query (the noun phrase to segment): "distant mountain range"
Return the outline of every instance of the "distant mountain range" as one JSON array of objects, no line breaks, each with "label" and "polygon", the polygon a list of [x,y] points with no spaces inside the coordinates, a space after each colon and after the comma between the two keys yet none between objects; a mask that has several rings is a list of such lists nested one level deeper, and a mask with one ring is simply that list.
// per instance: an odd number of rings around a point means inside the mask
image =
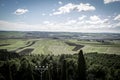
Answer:
[{"label": "distant mountain range", "polygon": [[45,38],[60,39],[84,39],[88,40],[97,39],[104,39],[108,40],[106,39],[113,40],[117,40],[118,39],[119,41],[120,37],[120,33],[83,33],[69,32],[45,32],[31,31],[0,31],[0,39],[6,39],[13,38],[11,39],[24,38],[22,39],[26,38],[30,39],[29,38],[31,39],[32,38]]}]

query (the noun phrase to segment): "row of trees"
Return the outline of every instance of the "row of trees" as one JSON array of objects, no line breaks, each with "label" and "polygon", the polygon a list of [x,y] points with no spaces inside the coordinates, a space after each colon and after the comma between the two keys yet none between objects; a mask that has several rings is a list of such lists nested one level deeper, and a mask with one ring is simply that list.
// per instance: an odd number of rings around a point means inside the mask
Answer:
[{"label": "row of trees", "polygon": [[[6,54],[10,54],[12,56],[7,56],[7,58],[2,58],[3,55],[1,51],[0,54],[0,80],[42,80],[40,79],[45,80],[120,80],[120,76],[119,78],[120,72],[120,56],[118,55],[114,55],[91,53],[83,55],[83,51],[81,49],[80,52],[77,54],[63,54],[55,56],[56,55],[35,55],[23,56],[19,56],[15,54],[16,56],[13,57],[10,52],[4,51]],[[41,69],[43,69],[45,68],[45,71],[44,71],[41,76]],[[35,66],[43,66],[41,67],[43,68],[39,67],[37,70]],[[1,57],[1,53],[2,55]]]}]

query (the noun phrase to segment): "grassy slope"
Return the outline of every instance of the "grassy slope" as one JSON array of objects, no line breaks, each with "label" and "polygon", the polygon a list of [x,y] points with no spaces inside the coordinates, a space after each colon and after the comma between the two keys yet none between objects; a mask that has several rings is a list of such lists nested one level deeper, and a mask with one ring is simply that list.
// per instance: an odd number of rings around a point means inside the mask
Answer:
[{"label": "grassy slope", "polygon": [[26,46],[27,42],[30,41],[35,41],[37,42],[33,45],[28,47],[26,47],[22,49],[16,51],[19,52],[27,48],[34,48],[34,51],[31,53],[36,54],[52,54],[50,53],[57,54],[61,54],[62,53],[67,54],[65,53],[69,54],[67,53],[73,53],[72,49],[75,47],[69,46],[62,41],[49,39],[27,39],[29,40],[21,39],[9,39],[7,40],[0,40],[0,44],[10,44],[12,45],[4,46],[0,46],[0,49],[8,49],[10,51],[18,49],[19,47],[23,47]]},{"label": "grassy slope", "polygon": [[80,44],[86,46],[81,49],[85,50],[83,51],[87,53],[90,52],[97,52],[102,53],[115,54],[120,54],[120,41],[119,40],[109,41],[108,40],[109,44],[108,42],[107,44],[95,41],[81,41],[83,40],[79,41],[75,40],[71,40],[69,41],[74,42],[78,44]]},{"label": "grassy slope", "polygon": [[[70,46],[64,43],[65,42],[60,40],[46,39],[9,39],[5,40],[0,40],[0,44],[10,44],[12,45],[4,46],[0,46],[0,49],[8,49],[9,51],[19,49],[17,48],[26,46],[27,42],[37,41],[36,42],[34,45],[21,49],[16,52],[19,52],[23,50],[23,49],[30,48],[34,48],[34,51],[31,53],[36,54],[52,54],[50,53],[57,54],[63,54],[61,53],[65,54],[74,53],[76,52],[71,50],[75,47],[74,46]],[[100,42],[90,41],[85,41],[69,40],[65,40],[68,41],[73,42],[77,44],[80,44],[85,46],[86,47],[82,48],[84,51],[85,52],[94,52],[105,53],[114,54],[112,53],[119,54],[120,54],[120,41],[108,41],[110,42],[109,44],[105,44]]]},{"label": "grassy slope", "polygon": [[56,54],[60,54],[65,53],[63,54],[69,53],[73,53],[72,48],[75,48],[70,46],[69,46],[63,42],[58,40],[45,39],[41,39],[39,40],[35,43],[36,44],[32,46],[36,49],[31,53],[36,54],[42,54],[40,53],[45,54],[47,53],[52,54],[50,53]]},{"label": "grassy slope", "polygon": [[3,40],[0,40],[0,44],[11,44],[7,46],[0,46],[0,49],[8,49],[9,51],[14,50],[25,45],[25,41],[27,40],[17,39],[7,39]]}]

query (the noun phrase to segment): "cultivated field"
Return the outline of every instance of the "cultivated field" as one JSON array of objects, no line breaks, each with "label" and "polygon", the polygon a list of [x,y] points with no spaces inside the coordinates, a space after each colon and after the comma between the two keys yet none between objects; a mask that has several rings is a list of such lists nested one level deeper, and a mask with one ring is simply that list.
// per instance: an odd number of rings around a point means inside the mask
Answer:
[{"label": "cultivated field", "polygon": [[120,41],[118,40],[106,40],[102,41],[92,40],[84,40],[68,39],[70,40],[66,39],[65,40],[55,39],[48,39],[42,38],[40,39],[1,39],[0,42],[0,49],[7,49],[9,51],[14,51],[22,55],[27,54],[56,54],[54,55],[61,54],[71,54],[76,53],[81,49],[83,49],[85,53],[94,52],[102,53],[115,54],[120,54]]}]

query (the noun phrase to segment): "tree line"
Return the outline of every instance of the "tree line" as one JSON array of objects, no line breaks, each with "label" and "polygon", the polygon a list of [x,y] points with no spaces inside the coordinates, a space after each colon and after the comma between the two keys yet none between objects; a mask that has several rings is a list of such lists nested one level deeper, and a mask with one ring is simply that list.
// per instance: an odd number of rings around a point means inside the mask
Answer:
[{"label": "tree line", "polygon": [[[7,50],[0,50],[0,80],[120,80],[120,55],[110,54],[103,54],[93,53],[83,54],[83,51],[81,50],[80,49],[79,53],[73,54],[66,54],[56,55],[50,54],[46,55],[40,54],[42,55],[29,55],[21,56],[16,53],[12,52],[8,52]],[[45,69],[41,75],[41,72],[42,70],[40,69]],[[38,69],[36,69],[36,66],[38,66]],[[42,67],[39,67],[40,66]]]}]

